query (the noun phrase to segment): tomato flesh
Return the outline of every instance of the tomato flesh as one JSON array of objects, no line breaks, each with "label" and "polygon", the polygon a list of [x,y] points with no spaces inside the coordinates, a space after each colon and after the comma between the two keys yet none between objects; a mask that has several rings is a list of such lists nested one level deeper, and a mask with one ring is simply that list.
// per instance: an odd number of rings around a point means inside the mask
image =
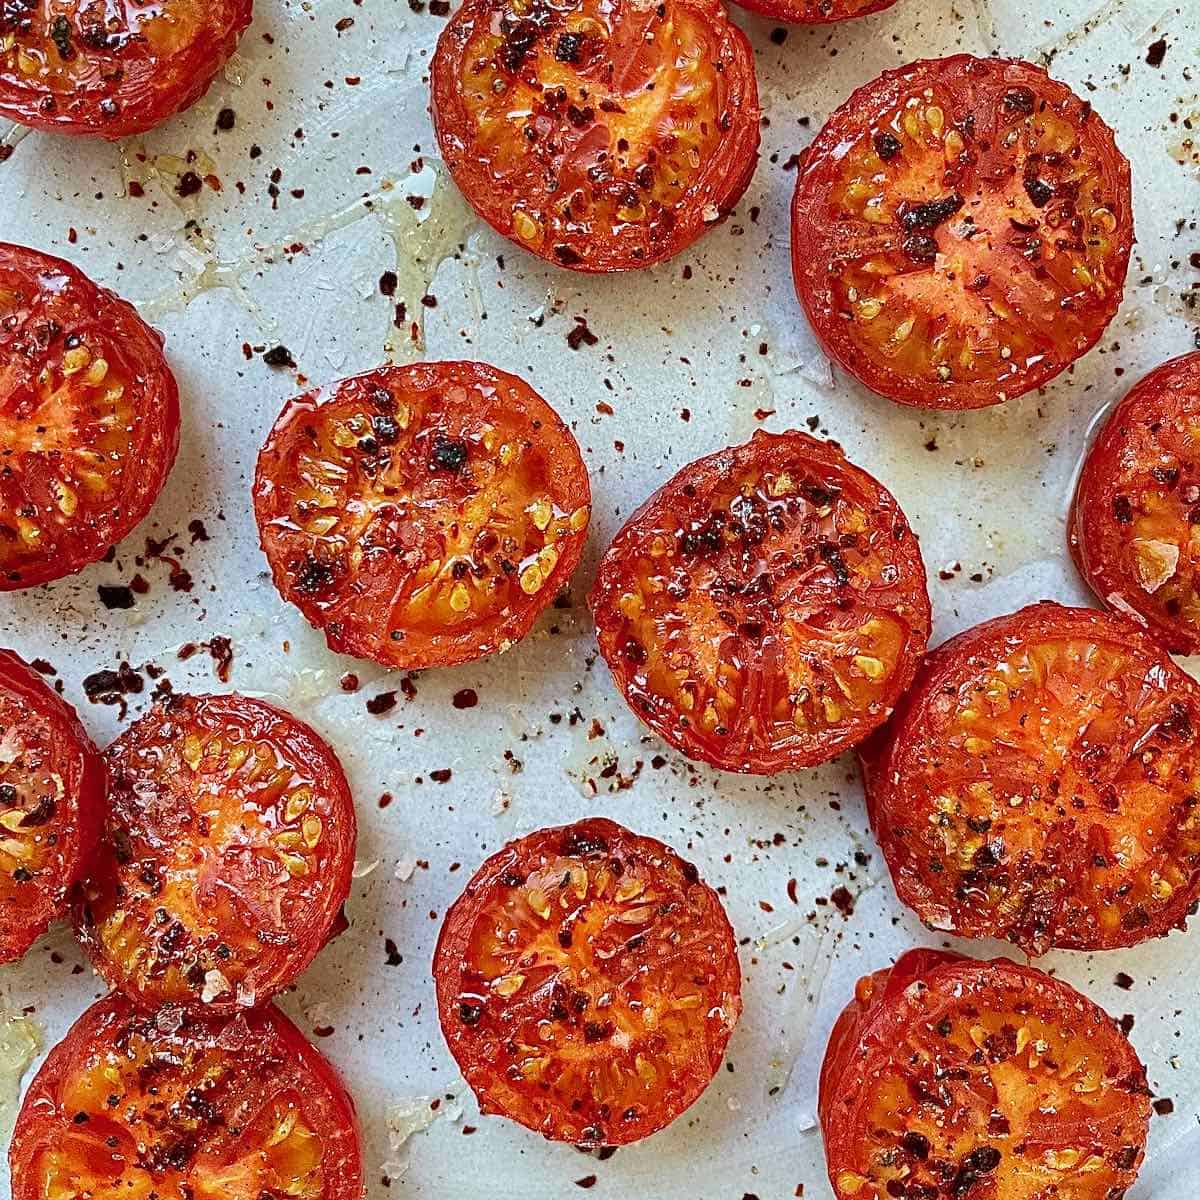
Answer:
[{"label": "tomato flesh", "polygon": [[1092,950],[1132,945],[1182,924],[1200,893],[1200,788],[1195,731],[1200,725],[1200,688],[1134,625],[1098,612],[1043,603],[970,629],[930,655],[892,721],[863,754],[870,815],[902,900],[931,926],[968,936],[1006,938],[1034,955],[1053,947]]},{"label": "tomato flesh", "polygon": [[602,561],[592,600],[601,650],[632,709],[674,747],[726,770],[768,773],[826,762],[883,722],[913,676],[930,631],[930,610],[919,546],[894,498],[865,472],[849,463],[836,447],[795,432],[775,436],[760,432],[750,442],[690,464],[655,494],[619,533]]},{"label": "tomato flesh", "polygon": [[144,1008],[172,1002],[205,1013],[225,1013],[264,1002],[306,967],[330,935],[350,887],[357,824],[348,784],[333,752],[310,728],[267,703],[236,696],[173,697],[130,727],[106,753],[111,774],[110,807],[100,858],[75,909],[75,921],[81,940],[104,978]]},{"label": "tomato flesh", "polygon": [[18,960],[54,919],[65,912],[70,890],[89,863],[97,842],[104,803],[105,765],[73,711],[43,680],[14,653],[0,649],[0,963]]},{"label": "tomato flesh", "polygon": [[716,1072],[741,1009],[739,967],[732,931],[717,895],[669,847],[605,820],[591,819],[569,826],[539,831],[513,843],[487,861],[446,915],[434,962],[440,1019],[449,1047],[484,1110],[506,1116],[550,1138],[587,1146],[624,1144],[646,1137],[675,1119],[699,1097]]},{"label": "tomato flesh", "polygon": [[148,1016],[135,1012],[124,998],[112,996],[92,1006],[54,1049],[30,1086],[16,1126],[9,1154],[15,1200],[263,1200],[287,1197],[297,1200],[361,1200],[363,1180],[362,1158],[354,1106],[333,1069],[273,1005],[220,1023],[185,1021],[177,1013]]},{"label": "tomato flesh", "polygon": [[1200,356],[1199,352],[1167,363],[1142,380],[1115,409],[1088,452],[1075,498],[1069,536],[1071,551],[1082,573],[1104,604],[1142,622],[1172,653],[1200,654]]},{"label": "tomato flesh", "polygon": [[740,6],[782,21],[806,24],[824,24],[862,17],[881,12],[892,7],[898,0],[735,0]]},{"label": "tomato flesh", "polygon": [[732,209],[748,185],[757,159],[759,112],[751,47],[715,0],[667,0],[655,6],[625,0],[467,0],[440,37],[432,75],[434,124],[447,166],[475,210],[499,232],[554,263],[583,271],[609,271],[649,265],[676,254]]},{"label": "tomato flesh", "polygon": [[798,174],[792,217],[793,265],[798,295],[817,334],[835,360],[873,390],[898,402],[934,408],[975,408],[1000,402],[1042,386],[1095,344],[1120,304],[1133,236],[1130,173],[1109,129],[1089,105],[1029,63],[962,56],[913,64],[885,74],[856,92],[830,119],[806,154]]},{"label": "tomato flesh", "polygon": [[161,490],[179,447],[179,414],[176,383],[162,355],[161,340],[128,304],[93,284],[69,263],[37,251],[0,242],[0,591],[26,587],[73,573],[99,558],[143,519]]},{"label": "tomato flesh", "polygon": [[1143,1158],[1151,1107],[1143,1066],[1110,1017],[1073,988],[1036,970],[1004,960],[982,962],[919,951],[922,960],[911,969],[903,956],[895,968],[864,977],[833,1032],[822,1070],[819,1111],[830,1177],[838,1200],[936,1200],[947,1195],[992,1200],[1041,1200],[1054,1195],[1080,1200],[1112,1200],[1133,1183]]},{"label": "tomato flesh", "polygon": [[487,366],[469,363],[429,363],[401,368],[384,368],[295,399],[286,406],[260,455],[254,497],[260,534],[278,590],[324,632],[331,648],[401,669],[463,662],[508,648],[527,633],[537,616],[567,583],[581,556],[590,514],[590,486],[577,443],[553,410],[521,380]]},{"label": "tomato flesh", "polygon": [[233,52],[251,17],[251,0],[105,0],[13,0],[0,9],[0,114],[37,128],[74,134],[92,134],[114,139],[145,131],[198,100]]}]

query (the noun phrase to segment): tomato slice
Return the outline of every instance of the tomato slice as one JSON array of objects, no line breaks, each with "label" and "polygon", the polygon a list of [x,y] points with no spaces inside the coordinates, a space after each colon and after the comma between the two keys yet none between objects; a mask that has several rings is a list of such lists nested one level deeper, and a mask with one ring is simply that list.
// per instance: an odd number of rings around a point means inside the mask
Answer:
[{"label": "tomato slice", "polygon": [[872,477],[847,461],[838,447],[796,432],[777,435],[758,432],[749,443],[708,456],[684,468],[647,501],[618,534],[602,561],[591,601],[601,651],[629,705],[657,733],[683,753],[726,770],[765,774],[823,763],[862,739],[883,722],[912,679],[930,633],[930,607],[918,544],[894,498]]},{"label": "tomato slice", "polygon": [[357,824],[351,794],[341,767],[331,748],[307,725],[265,702],[241,696],[174,696],[132,725],[106,752],[111,776],[110,810],[98,860],[75,907],[76,930],[102,977],[145,1009],[172,1002],[202,1013],[226,1013],[261,1003],[294,980],[329,938],[350,888]]},{"label": "tomato slice", "polygon": [[106,780],[104,763],[74,712],[42,679],[13,652],[0,649],[0,963],[17,961],[55,918],[65,914],[70,890],[87,866],[95,850],[103,814]]},{"label": "tomato slice", "polygon": [[1141,622],[1173,653],[1200,654],[1200,352],[1164,364],[1144,378],[1114,410],[1088,452],[1076,491],[1069,530],[1069,545],[1079,569],[1104,604]]},{"label": "tomato slice", "polygon": [[855,997],[836,1023],[822,1067],[819,1112],[829,1173],[838,1200],[935,1200],[949,1196],[975,1200],[1116,1199],[1133,1183],[1144,1156],[1151,1107],[1144,1069],[1131,1045],[1106,1013],[1070,986],[1035,969],[1002,959],[982,963],[952,955],[913,951],[888,970],[860,979]]},{"label": "tomato slice", "polygon": [[324,633],[331,649],[406,670],[459,663],[507,649],[527,633],[537,617],[567,583],[581,556],[590,514],[590,485],[577,443],[558,415],[524,381],[481,363],[447,362],[381,368],[291,400],[284,409],[259,456],[253,500],[261,538],[278,591]]},{"label": "tomato slice", "polygon": [[354,1106],[336,1071],[273,1005],[221,1021],[186,1020],[176,1009],[149,1016],[135,1011],[127,1000],[114,994],[89,1008],[50,1054],[30,1086],[19,1115],[9,1153],[14,1200],[326,1200],[361,1200],[364,1167]]},{"label": "tomato slice", "polygon": [[0,590],[11,590],[61,578],[99,559],[145,517],[163,487],[179,445],[179,412],[176,384],[162,353],[161,339],[127,303],[95,285],[69,263],[34,250],[0,242]]},{"label": "tomato slice", "polygon": [[623,0],[466,0],[442,32],[432,67],[432,109],[438,141],[451,174],[477,213],[500,233],[551,262],[580,271],[605,272],[648,266],[676,255],[732,210],[750,183],[757,161],[760,115],[751,46],[717,0],[665,0],[655,5]]},{"label": "tomato slice", "polygon": [[36,128],[72,134],[97,135],[113,140],[148,130],[198,100],[232,54],[251,18],[252,0],[106,0],[14,0],[0,8],[0,115]]},{"label": "tomato slice", "polygon": [[569,826],[541,830],[510,844],[486,861],[446,915],[433,963],[441,1025],[451,1052],[485,1112],[501,1114],[549,1138],[589,1147],[632,1143],[666,1126],[695,1102],[716,1073],[741,1010],[740,973],[733,933],[718,896],[670,848],[605,819],[588,819]]},{"label": "tomato slice", "polygon": [[881,12],[892,7],[898,0],[736,0],[739,6],[785,22],[808,24],[824,24],[862,17]]},{"label": "tomato slice", "polygon": [[1027,62],[959,56],[910,64],[860,88],[832,115],[806,154],[798,174],[792,213],[793,268],[798,295],[815,332],[833,359],[873,391],[899,402],[928,408],[961,409],[992,405],[1044,385],[1097,343],[1121,301],[1133,236],[1130,170],[1109,129],[1089,104]]},{"label": "tomato slice", "polygon": [[862,752],[869,812],[901,899],[932,927],[968,936],[1006,938],[1034,955],[1053,947],[1092,950],[1129,946],[1181,926],[1200,894],[1200,752],[1194,731],[1200,727],[1200,688],[1134,624],[1105,614],[1043,602],[968,630],[929,655],[889,725]]}]

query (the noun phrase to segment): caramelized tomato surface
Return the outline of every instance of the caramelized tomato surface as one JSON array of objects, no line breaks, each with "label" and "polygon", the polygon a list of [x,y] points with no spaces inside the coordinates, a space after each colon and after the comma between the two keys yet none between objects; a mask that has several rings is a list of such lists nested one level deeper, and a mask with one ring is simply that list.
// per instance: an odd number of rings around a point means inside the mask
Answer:
[{"label": "caramelized tomato surface", "polygon": [[527,633],[537,617],[567,584],[581,556],[590,514],[590,486],[578,445],[558,415],[524,381],[483,364],[448,362],[379,369],[295,399],[285,407],[259,457],[253,500],[262,542],[278,591],[324,633],[332,649],[401,669],[456,664],[507,649]]},{"label": "caramelized tomato surface", "polygon": [[1132,1047],[1107,1014],[1072,987],[1037,970],[1002,959],[985,963],[931,951],[912,951],[892,968],[864,977],[832,1032],[821,1074],[819,1113],[829,1173],[838,1200],[933,1200],[946,1196],[977,1200],[1115,1200],[1133,1183],[1143,1158],[1151,1108],[1144,1070]]},{"label": "caramelized tomato surface", "polygon": [[1171,653],[1200,654],[1200,352],[1165,363],[1140,382],[1113,411],[1088,452],[1075,496],[1069,533],[1070,549],[1081,572],[1105,605],[1142,623]]},{"label": "caramelized tomato surface", "polygon": [[251,0],[9,0],[0,9],[0,115],[40,129],[117,139],[148,130],[196,101],[230,57],[251,17]]},{"label": "caramelized tomato surface", "polygon": [[35,250],[0,242],[0,591],[56,580],[97,560],[142,520],[161,491],[179,446],[179,413],[176,383],[162,354],[161,338],[140,319],[133,307],[92,283],[71,264]]},{"label": "caramelized tomato surface", "polygon": [[960,56],[911,64],[860,88],[833,114],[806,153],[799,169],[792,213],[793,268],[798,295],[814,331],[839,364],[875,392],[902,403],[931,408],[962,409],[992,405],[1044,385],[1096,344],[1120,304],[1133,237],[1130,169],[1103,120],[1067,88],[1027,62]]},{"label": "caramelized tomato surface", "polygon": [[72,709],[17,654],[0,649],[0,964],[18,960],[54,919],[66,912],[69,891],[89,864],[98,838],[105,800],[105,764]]},{"label": "caramelized tomato surface", "polygon": [[892,7],[898,0],[735,0],[740,6],[783,21],[806,24],[831,23],[865,16],[883,11]]},{"label": "caramelized tomato surface", "polygon": [[145,1009],[174,1003],[200,1013],[226,1013],[261,1003],[290,982],[310,963],[331,934],[350,887],[357,823],[348,784],[333,751],[311,728],[267,703],[241,696],[176,696],[135,722],[107,751],[111,781],[109,813],[98,862],[84,887],[75,912],[76,930],[102,977]]},{"label": "caramelized tomato surface", "polygon": [[816,765],[854,745],[884,721],[912,678],[929,637],[930,607],[918,544],[894,498],[867,473],[849,463],[837,447],[796,432],[777,435],[758,432],[749,443],[711,455],[684,468],[647,501],[618,534],[602,561],[591,602],[602,653],[631,708],[671,746],[725,770],[765,773]]},{"label": "caramelized tomato surface", "polygon": [[740,973],[733,933],[717,895],[667,846],[599,818],[540,831],[510,844],[484,864],[446,915],[433,964],[440,1018],[449,1048],[485,1112],[502,1114],[549,1138],[585,1146],[622,1145],[645,1137],[673,1121],[697,1099],[716,1073],[741,1010]]},{"label": "caramelized tomato surface", "polygon": [[213,1023],[185,1020],[177,1010],[149,1016],[136,1012],[124,998],[114,995],[90,1007],[51,1053],[29,1088],[9,1148],[14,1200],[318,1200],[361,1200],[363,1167],[354,1107],[334,1069],[274,1006]]},{"label": "caramelized tomato surface", "polygon": [[555,264],[583,271],[604,272],[647,266],[675,255],[730,212],[748,186],[756,164],[760,117],[751,47],[717,0],[565,0],[466,0],[442,33],[432,67],[433,117],[442,154],[457,184],[480,216],[505,236]]},{"label": "caramelized tomato surface", "polygon": [[1181,925],[1200,894],[1200,777],[1197,771],[1200,688],[1133,623],[1089,609],[1072,609],[1045,602],[972,628],[930,653],[889,725],[862,750],[869,812],[901,899],[932,927],[971,937],[1004,937],[1034,955],[1055,947],[1089,951],[1129,946]]}]

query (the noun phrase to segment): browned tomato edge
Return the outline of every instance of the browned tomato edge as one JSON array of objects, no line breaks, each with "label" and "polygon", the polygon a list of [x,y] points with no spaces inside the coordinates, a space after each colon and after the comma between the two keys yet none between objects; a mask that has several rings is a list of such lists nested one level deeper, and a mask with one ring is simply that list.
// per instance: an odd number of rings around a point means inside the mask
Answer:
[{"label": "browned tomato edge", "polygon": [[[604,239],[593,239],[589,253],[575,263],[563,263],[549,250],[533,249],[514,235],[511,203],[485,172],[479,159],[471,153],[469,144],[455,145],[462,139],[457,130],[469,129],[470,121],[462,106],[459,79],[465,49],[474,30],[480,0],[465,0],[439,37],[431,69],[430,112],[443,159],[462,195],[480,218],[515,245],[562,268],[592,275],[652,267],[677,255],[727,218],[748,188],[757,168],[760,139],[760,108],[752,47],[742,30],[729,20],[719,0],[676,0],[700,12],[711,27],[723,27],[721,69],[731,88],[728,107],[734,121],[688,198],[676,211],[677,221],[670,237],[657,252],[636,261]],[[705,222],[702,209],[711,202],[721,213],[717,220]],[[711,186],[713,195],[703,194]]]},{"label": "browned tomato edge", "polygon": [[[320,914],[314,913],[296,941],[297,954],[281,956],[274,977],[255,981],[255,998],[260,1005],[291,984],[310,964],[339,931],[342,910],[351,889],[357,837],[357,815],[352,792],[340,761],[332,747],[309,724],[267,701],[237,694],[177,694],[181,699],[205,704],[228,713],[233,720],[243,719],[247,706],[257,710],[258,718],[268,724],[279,721],[287,725],[286,742],[315,774],[319,768],[323,786],[334,798],[341,816],[332,853],[338,870],[324,881]],[[141,1011],[152,1010],[156,1003],[147,1000],[139,990],[125,988],[125,979],[109,962],[100,943],[84,919],[82,897],[72,905],[71,917],[77,938],[102,980]],[[199,1018],[229,1016],[245,1011],[234,997],[205,1003],[192,998],[175,1006]],[[161,709],[157,706],[127,728],[104,750],[106,760],[117,752],[122,742],[136,734],[142,721],[160,716]],[[96,854],[105,855],[107,848],[102,835]]]},{"label": "browned tomato edge", "polygon": [[[1145,627],[1171,654],[1200,655],[1200,631],[1191,631],[1181,623],[1164,620],[1159,614],[1138,608],[1129,598],[1131,580],[1115,570],[1113,564],[1103,561],[1095,548],[1103,537],[1101,526],[1111,499],[1111,480],[1106,471],[1125,445],[1120,426],[1129,423],[1138,407],[1160,406],[1184,377],[1200,389],[1200,352],[1193,352],[1165,362],[1142,378],[1114,407],[1087,450],[1069,514],[1067,540],[1069,550],[1077,570],[1106,609],[1120,613]],[[1125,602],[1120,608],[1109,600],[1115,594]]]},{"label": "browned tomato edge", "polygon": [[894,6],[899,0],[878,0],[854,13],[843,13],[839,11],[843,0],[832,0],[831,13],[824,15],[811,13],[811,8],[818,0],[733,0],[742,8],[789,23],[805,25],[821,25],[856,20],[882,12]]},{"label": "browned tomato edge", "polygon": [[[936,410],[956,411],[988,407],[1001,402],[993,385],[983,381],[965,386],[895,374],[887,377],[861,352],[839,322],[827,320],[827,306],[819,299],[825,292],[828,267],[816,250],[816,232],[829,224],[822,210],[826,186],[820,174],[836,168],[844,128],[869,128],[879,113],[896,102],[908,82],[925,74],[936,77],[965,68],[968,63],[982,63],[990,69],[1013,70],[1040,98],[1049,92],[1085,105],[1070,87],[1052,78],[1043,68],[1019,59],[981,59],[967,53],[919,61],[888,71],[858,89],[830,115],[816,138],[802,154],[791,207],[791,248],[793,277],[797,295],[810,327],[824,349],[840,367],[874,393],[906,406]],[[1122,273],[1127,272],[1134,239],[1131,172],[1129,162],[1116,144],[1114,132],[1094,110],[1089,108],[1088,126],[1103,142],[1104,157],[1110,160],[1117,174],[1116,216],[1121,236]],[[1010,391],[1006,399],[1014,399],[1044,386],[1093,348],[1106,331],[1123,298],[1123,285],[1110,296],[1105,319],[1087,345],[1057,366],[1030,373],[1021,391]]]},{"label": "browned tomato edge", "polygon": [[[44,933],[53,919],[65,916],[69,912],[71,890],[89,866],[96,852],[104,816],[107,787],[107,770],[105,761],[82,724],[74,708],[45,683],[41,676],[13,651],[0,649],[0,691],[13,693],[32,711],[41,711],[54,728],[59,753],[69,743],[75,748],[72,780],[66,784],[64,798],[69,806],[73,837],[65,846],[61,827],[57,847],[67,862],[61,882],[63,901],[55,907],[54,916],[15,930],[11,928],[0,934],[0,963],[18,961],[35,941]],[[63,816],[56,814],[61,826]]]},{"label": "browned tomato edge", "polygon": [[[602,837],[610,845],[631,843],[658,857],[687,863],[674,849],[657,839],[635,832],[607,818],[589,817],[566,825],[543,828],[509,842],[485,861],[445,913],[433,956],[432,967],[440,1026],[447,1046],[484,1113],[504,1116],[552,1141],[557,1139],[492,1101],[486,1081],[467,1053],[461,1053],[456,1031],[461,1027],[454,1015],[475,916],[482,901],[486,901],[499,878],[516,863],[527,844],[535,840],[549,843],[567,833],[582,830]],[[724,918],[722,928],[727,944],[727,961],[732,964],[731,980],[735,986],[739,1008],[733,1025],[740,1015],[742,977],[735,936],[719,894],[698,875],[695,885],[705,888],[712,900],[714,912]],[[724,1048],[708,1061],[711,1069],[708,1081],[675,1112],[668,1112],[655,1123],[639,1128],[635,1137],[606,1143],[612,1145],[640,1141],[674,1122],[702,1096],[706,1087],[716,1075],[724,1056]]]},{"label": "browned tomato edge", "polygon": [[[926,656],[913,683],[886,724],[858,748],[868,816],[877,841],[884,854],[899,899],[923,920],[925,889],[919,870],[913,869],[904,839],[895,836],[890,810],[910,803],[895,793],[894,774],[910,745],[929,746],[921,727],[931,705],[951,679],[970,673],[975,662],[992,661],[1002,647],[1012,650],[1024,642],[1044,636],[1090,637],[1137,649],[1159,660],[1163,669],[1181,688],[1195,693],[1198,686],[1136,623],[1098,609],[1071,607],[1045,600],[976,625],[947,640]],[[1130,947],[1183,926],[1200,892],[1200,872],[1188,888],[1180,888],[1161,919],[1145,929],[1126,931],[1102,942],[1066,938],[1053,943],[1051,948],[1091,951]],[[957,937],[983,936],[956,931]]]},{"label": "browned tomato edge", "polygon": [[[757,431],[749,442],[721,450],[687,464],[646,499],[625,522],[602,557],[589,600],[600,651],[621,694],[635,715],[667,743],[691,759],[702,761],[722,770],[743,774],[766,775],[821,765],[858,744],[884,723],[917,674],[933,621],[927,579],[917,536],[892,493],[870,473],[849,461],[837,443],[818,440],[801,431],[791,430],[778,435]],[[702,742],[662,720],[652,719],[630,702],[620,656],[605,630],[602,614],[615,608],[628,546],[637,542],[641,522],[654,511],[669,508],[674,493],[687,485],[700,492],[749,461],[756,445],[767,446],[765,439],[795,439],[800,453],[817,462],[822,469],[853,477],[858,485],[903,522],[908,535],[907,558],[914,574],[913,590],[923,601],[925,644],[905,649],[903,669],[897,673],[887,712],[872,723],[849,730],[822,749],[805,754],[784,751],[773,754],[758,754],[755,763],[710,752]]]}]

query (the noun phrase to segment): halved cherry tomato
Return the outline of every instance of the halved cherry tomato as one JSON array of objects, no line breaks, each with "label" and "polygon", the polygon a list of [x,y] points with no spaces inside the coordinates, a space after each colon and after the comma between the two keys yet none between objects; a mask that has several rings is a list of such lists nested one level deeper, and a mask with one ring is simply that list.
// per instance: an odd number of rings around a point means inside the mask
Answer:
[{"label": "halved cherry tomato", "polygon": [[863,978],[832,1033],[821,1073],[819,1112],[829,1173],[838,1200],[938,1200],[943,1197],[997,1200],[1116,1200],[1134,1181],[1144,1155],[1151,1106],[1144,1069],[1129,1042],[1106,1013],[1072,987],[1037,970],[1002,959],[983,963],[939,952],[912,951],[888,969]]},{"label": "halved cherry tomato", "polygon": [[11,590],[61,578],[99,559],[144,518],[163,487],[180,443],[177,386],[162,353],[162,340],[127,303],[91,282],[71,264],[34,250],[0,242],[0,590]]},{"label": "halved cherry tomato", "polygon": [[149,1016],[135,1011],[126,999],[114,994],[89,1008],[51,1053],[30,1086],[18,1118],[9,1154],[14,1200],[319,1200],[362,1200],[363,1164],[355,1108],[334,1068],[273,1005],[221,1021],[195,1021],[170,1008]]},{"label": "halved cherry tomato", "polygon": [[773,18],[791,23],[812,24],[831,23],[878,13],[892,7],[898,0],[735,0],[740,6]]},{"label": "halved cherry tomato", "polygon": [[433,963],[441,1025],[451,1052],[485,1112],[499,1113],[551,1139],[589,1146],[626,1144],[648,1136],[674,1120],[697,1100],[716,1073],[741,1010],[740,973],[734,937],[720,900],[691,867],[660,841],[637,835],[609,820],[589,819],[569,826],[541,830],[510,844],[484,864],[446,915]]},{"label": "halved cherry tomato", "polygon": [[1088,452],[1076,491],[1069,530],[1069,546],[1079,569],[1103,603],[1145,625],[1172,653],[1200,654],[1200,352],[1170,361],[1146,376],[1114,410]]},{"label": "halved cherry tomato", "polygon": [[260,536],[278,591],[325,633],[330,648],[399,669],[463,663],[507,648],[524,636],[570,578],[581,556],[590,514],[590,485],[577,443],[559,416],[524,381],[481,363],[447,362],[381,368],[294,399],[283,409],[259,457],[253,498]]},{"label": "halved cherry tomato", "polygon": [[684,468],[648,500],[618,534],[602,561],[591,601],[601,651],[630,707],[660,736],[686,754],[726,770],[765,774],[823,763],[860,741],[884,721],[912,679],[930,633],[930,608],[918,543],[894,498],[866,472],[848,462],[838,447],[797,432],[775,435],[758,431],[749,443],[708,456]]},{"label": "halved cherry tomato", "polygon": [[252,0],[108,0],[14,0],[0,8],[0,115],[39,129],[115,139],[146,131],[197,101],[230,57],[251,18]]},{"label": "halved cherry tomato", "polygon": [[930,926],[967,936],[1005,938],[1035,955],[1054,947],[1091,951],[1132,945],[1181,925],[1200,895],[1200,690],[1135,624],[1106,614],[1044,602],[967,630],[929,655],[888,726],[862,749],[869,813],[901,899]]},{"label": "halved cherry tomato", "polygon": [[799,171],[792,211],[793,267],[797,291],[813,329],[831,356],[873,391],[907,405],[958,410],[992,405],[1042,386],[1096,344],[1120,304],[1133,237],[1130,170],[1109,129],[1089,104],[1027,62],[958,56],[892,70],[858,90],[832,115],[805,155]]},{"label": "halved cherry tomato", "polygon": [[351,885],[357,822],[349,786],[333,750],[307,725],[265,702],[241,696],[175,696],[136,722],[107,751],[111,782],[110,809],[99,857],[75,907],[76,931],[103,978],[144,1008],[173,1002],[199,1013],[225,1013],[259,1004],[290,983],[312,960],[332,933]]},{"label": "halved cherry tomato", "polygon": [[503,235],[551,262],[580,271],[605,272],[648,266],[677,254],[732,210],[748,186],[756,166],[760,115],[751,46],[717,0],[663,0],[655,5],[626,0],[466,0],[441,34],[432,68],[433,114],[439,145],[452,176],[478,214]]},{"label": "halved cherry tomato", "polygon": [[0,964],[18,960],[54,919],[66,912],[69,892],[93,857],[103,816],[106,779],[104,763],[73,710],[17,654],[0,649]]}]

